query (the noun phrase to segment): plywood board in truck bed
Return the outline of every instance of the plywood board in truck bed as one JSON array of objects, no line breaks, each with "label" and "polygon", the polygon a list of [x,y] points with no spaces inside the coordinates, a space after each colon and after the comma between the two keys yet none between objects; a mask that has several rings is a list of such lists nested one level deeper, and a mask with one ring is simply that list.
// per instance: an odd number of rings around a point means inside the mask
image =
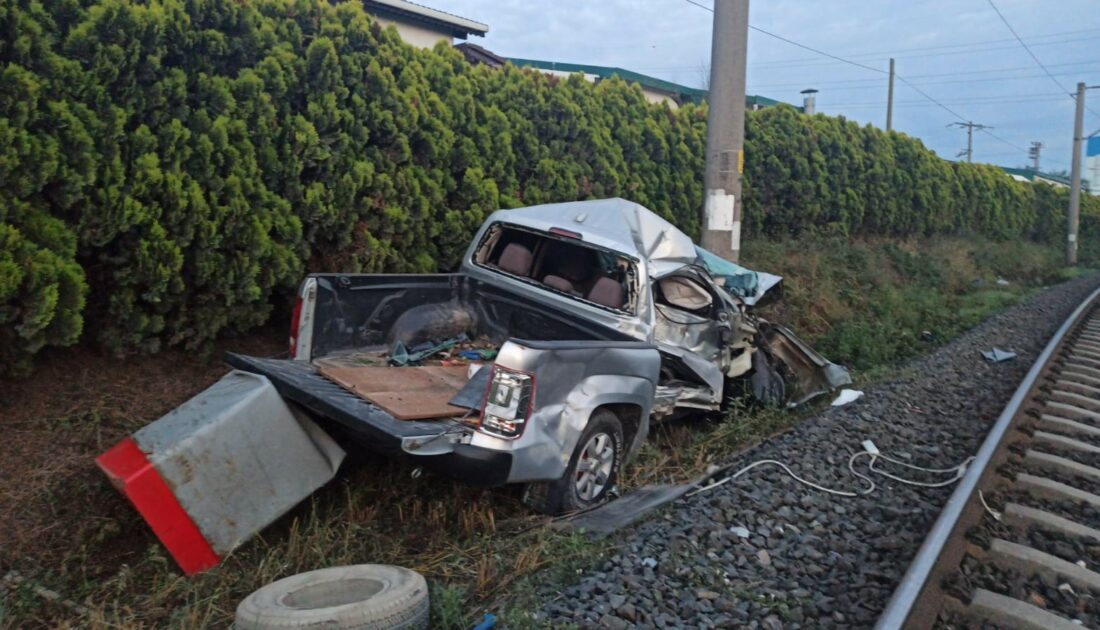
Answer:
[{"label": "plywood board in truck bed", "polygon": [[343,362],[327,361],[323,359],[315,362],[315,367],[325,377],[351,392],[371,402],[399,420],[414,420],[461,416],[469,410],[447,404],[467,382],[467,366],[385,367],[363,366],[350,366]]}]

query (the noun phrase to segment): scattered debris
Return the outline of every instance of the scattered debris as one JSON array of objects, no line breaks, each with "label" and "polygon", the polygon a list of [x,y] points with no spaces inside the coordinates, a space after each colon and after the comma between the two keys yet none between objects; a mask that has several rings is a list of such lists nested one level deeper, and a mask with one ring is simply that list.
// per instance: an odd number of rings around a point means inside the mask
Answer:
[{"label": "scattered debris", "polygon": [[434,355],[450,349],[460,342],[468,341],[466,334],[462,334],[457,337],[445,340],[438,343],[427,342],[407,348],[405,344],[399,340],[395,342],[390,354],[390,362],[396,366],[404,366],[420,362]]},{"label": "scattered debris", "polygon": [[729,528],[729,531],[735,534],[740,538],[745,539],[749,538],[751,534],[750,530],[745,527],[741,526],[734,526]]},{"label": "scattered debris", "polygon": [[629,526],[655,510],[682,497],[696,485],[692,483],[678,485],[652,485],[636,489],[622,497],[576,515],[555,522],[554,526],[559,529],[568,528],[596,535],[607,535]]},{"label": "scattered debris", "polygon": [[471,629],[474,630],[489,630],[495,627],[498,619],[493,613],[486,613],[480,622]]},{"label": "scattered debris", "polygon": [[831,406],[836,407],[846,405],[859,399],[865,394],[862,390],[842,389],[836,398],[832,401]]},{"label": "scattered debris", "polygon": [[995,282],[996,285],[1001,286],[1007,286],[1011,285],[1011,282],[1003,278],[999,277],[998,277]]},{"label": "scattered debris", "polygon": [[651,557],[647,557],[642,560],[642,564],[647,567],[652,569],[658,567],[658,561]]},{"label": "scattered debris", "polygon": [[995,347],[990,350],[981,352],[982,356],[988,361],[992,363],[998,363],[1014,359],[1018,355],[1014,352],[1008,351]]}]

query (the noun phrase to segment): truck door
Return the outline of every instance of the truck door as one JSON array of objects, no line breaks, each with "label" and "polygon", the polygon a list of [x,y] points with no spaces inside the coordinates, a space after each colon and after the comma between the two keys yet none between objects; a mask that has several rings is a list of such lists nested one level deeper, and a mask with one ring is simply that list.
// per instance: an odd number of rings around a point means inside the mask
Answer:
[{"label": "truck door", "polygon": [[716,398],[722,395],[723,373],[720,365],[724,348],[729,339],[731,324],[726,305],[710,284],[687,268],[656,279],[652,283],[655,312],[654,341],[664,352],[680,359],[679,363],[688,369],[714,392]]}]

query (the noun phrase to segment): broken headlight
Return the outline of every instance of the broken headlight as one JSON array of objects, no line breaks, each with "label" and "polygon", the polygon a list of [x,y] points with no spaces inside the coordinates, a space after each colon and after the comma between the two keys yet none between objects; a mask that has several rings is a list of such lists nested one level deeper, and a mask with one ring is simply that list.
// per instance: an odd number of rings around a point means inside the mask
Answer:
[{"label": "broken headlight", "polygon": [[535,381],[534,376],[526,373],[511,370],[495,365],[488,385],[480,429],[487,433],[508,438],[515,438],[522,434],[524,426],[530,414],[533,404]]}]

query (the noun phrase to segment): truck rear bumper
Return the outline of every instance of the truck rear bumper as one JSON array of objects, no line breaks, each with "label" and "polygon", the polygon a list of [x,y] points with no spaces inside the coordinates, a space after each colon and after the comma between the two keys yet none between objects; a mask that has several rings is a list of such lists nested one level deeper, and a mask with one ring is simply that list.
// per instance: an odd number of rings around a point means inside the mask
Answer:
[{"label": "truck rear bumper", "polygon": [[423,465],[430,470],[470,485],[484,487],[500,486],[507,483],[511,470],[513,457],[510,452],[493,450],[466,444],[455,445],[454,451],[446,454],[411,458],[412,462]]}]

